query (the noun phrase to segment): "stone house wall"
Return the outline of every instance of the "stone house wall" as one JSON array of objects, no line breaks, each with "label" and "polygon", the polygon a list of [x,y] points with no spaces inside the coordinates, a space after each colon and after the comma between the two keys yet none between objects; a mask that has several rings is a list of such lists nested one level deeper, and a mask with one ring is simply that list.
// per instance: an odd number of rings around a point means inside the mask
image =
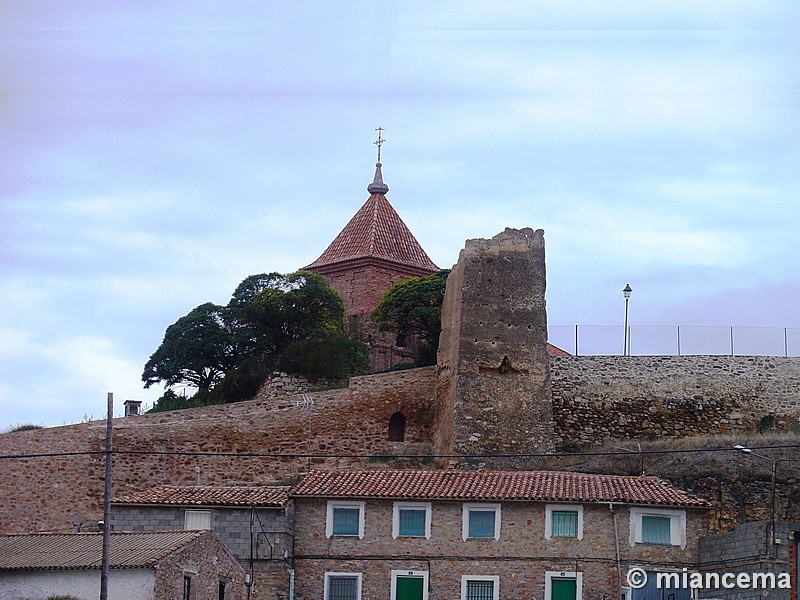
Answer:
[{"label": "stone house wall", "polygon": [[193,600],[219,600],[219,582],[225,582],[225,600],[244,600],[247,596],[243,569],[226,550],[218,538],[211,534],[202,536],[178,552],[173,553],[157,562],[153,599],[183,598],[184,576],[188,574],[192,577]]},{"label": "stone house wall", "polygon": [[687,510],[687,546],[630,545],[630,524],[628,507],[616,504],[617,536],[614,532],[614,517],[607,504],[584,504],[584,532],[582,540],[545,538],[545,503],[501,502],[500,539],[462,539],[462,502],[432,501],[431,538],[392,538],[392,500],[366,500],[364,538],[326,537],[327,500],[297,498],[295,530],[296,598],[300,600],[322,599],[326,571],[362,573],[363,598],[390,598],[391,570],[422,571],[429,573],[430,598],[460,598],[461,575],[499,575],[500,598],[518,600],[544,597],[545,571],[582,572],[584,598],[617,597],[619,586],[615,544],[620,546],[620,568],[623,578],[631,564],[696,567],[698,538],[707,531],[707,510]]}]

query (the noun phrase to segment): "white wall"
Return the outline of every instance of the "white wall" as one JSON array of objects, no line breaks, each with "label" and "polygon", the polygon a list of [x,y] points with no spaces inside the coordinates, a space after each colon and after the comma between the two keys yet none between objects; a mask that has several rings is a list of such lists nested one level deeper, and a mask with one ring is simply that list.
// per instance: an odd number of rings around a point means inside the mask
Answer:
[{"label": "white wall", "polygon": [[[98,600],[100,591],[100,569],[82,571],[43,571],[8,573],[0,574],[0,599],[5,600],[44,600],[51,595],[70,595],[81,600]],[[109,600],[153,600],[155,572],[149,569],[112,570],[109,575]]]}]

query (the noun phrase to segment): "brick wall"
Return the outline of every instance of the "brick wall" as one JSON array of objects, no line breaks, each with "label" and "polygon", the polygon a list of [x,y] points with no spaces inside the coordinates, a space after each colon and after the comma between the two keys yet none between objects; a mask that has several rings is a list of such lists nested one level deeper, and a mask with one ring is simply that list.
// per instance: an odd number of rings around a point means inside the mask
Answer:
[{"label": "brick wall", "polygon": [[407,277],[429,275],[431,271],[373,258],[367,258],[333,265],[326,265],[315,270],[324,276],[343,299],[346,317],[355,317],[369,341],[371,367],[373,372],[386,370],[396,364],[413,360],[414,356],[413,348],[398,347],[395,343],[396,336],[392,333],[379,331],[377,324],[370,317],[371,313],[380,303],[386,293],[393,284]]},{"label": "brick wall", "polygon": [[779,426],[795,426],[800,415],[800,359],[779,357],[690,356],[683,357],[665,356],[639,357],[595,356],[575,357],[551,357],[551,383],[556,434],[563,446],[600,443],[608,439],[676,438],[696,434],[714,434],[737,430],[754,431],[763,416],[775,415]]},{"label": "brick wall", "polygon": [[[350,379],[349,388],[311,394],[314,406],[304,406],[302,397],[264,398],[240,403],[114,419],[114,430],[114,495],[162,484],[195,484],[195,466],[201,467],[200,478],[203,485],[272,483],[307,471],[307,459],[300,457],[271,458],[241,456],[250,453],[273,453],[287,455],[309,451],[318,454],[430,454],[435,390],[434,367]],[[95,524],[102,516],[104,455],[90,455],[8,459],[0,461],[0,510],[0,532],[20,532],[49,530],[72,530],[76,524]],[[102,451],[105,445],[105,421],[94,422],[0,435],[0,455]],[[404,442],[388,442],[388,421],[397,410],[406,416],[406,434]],[[360,458],[334,457],[312,460],[312,467],[344,467],[367,462]],[[230,452],[233,456],[172,456],[168,452]],[[166,454],[124,454],[128,452],[154,451]]]},{"label": "brick wall", "polygon": [[428,571],[431,598],[460,598],[461,575],[500,575],[501,598],[516,599],[544,598],[545,571],[583,572],[583,598],[618,597],[616,549],[618,541],[620,550],[620,569],[624,577],[630,564],[696,567],[697,540],[707,529],[706,511],[687,510],[687,547],[629,544],[630,521],[627,507],[617,505],[617,535],[614,534],[614,518],[607,505],[584,504],[584,539],[545,539],[545,504],[502,502],[500,539],[462,539],[462,502],[432,502],[431,538],[392,538],[392,502],[387,500],[366,501],[364,538],[325,538],[327,501],[298,498],[296,502],[295,549],[297,575],[296,588],[298,600],[321,599],[325,572],[355,572],[363,574],[364,598],[388,598],[392,569]]}]

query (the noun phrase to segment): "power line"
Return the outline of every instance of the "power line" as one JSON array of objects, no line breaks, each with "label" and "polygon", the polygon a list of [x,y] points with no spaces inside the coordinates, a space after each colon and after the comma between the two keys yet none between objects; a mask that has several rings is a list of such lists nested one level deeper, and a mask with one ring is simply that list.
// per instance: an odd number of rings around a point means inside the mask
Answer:
[{"label": "power line", "polygon": [[[511,459],[520,458],[553,460],[586,457],[624,457],[629,458],[634,454],[651,455],[729,452],[738,453],[736,449],[729,447],[618,451],[589,451],[557,454],[539,453],[513,453],[453,454],[394,454],[372,453],[280,453],[186,451],[182,450],[170,451],[146,450],[112,450],[113,455],[188,456],[240,458],[268,458],[294,460],[301,459],[349,458],[360,459],[413,459],[417,460],[436,459]],[[106,450],[88,450],[81,451],[37,453],[6,455],[0,455],[0,459],[23,459],[78,456],[106,455]],[[772,444],[774,445],[748,446],[754,450],[800,449],[800,444]]]}]

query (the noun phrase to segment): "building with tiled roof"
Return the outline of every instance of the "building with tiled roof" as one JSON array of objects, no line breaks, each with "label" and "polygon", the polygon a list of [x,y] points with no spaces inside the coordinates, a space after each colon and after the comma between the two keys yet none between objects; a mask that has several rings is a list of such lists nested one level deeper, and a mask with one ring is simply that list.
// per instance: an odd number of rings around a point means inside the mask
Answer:
[{"label": "building with tiled roof", "polygon": [[600,502],[706,508],[710,506],[707,501],[694,497],[656,477],[611,475],[553,471],[472,471],[450,470],[328,470],[312,471],[292,492],[293,497],[424,499],[431,500],[474,500],[548,502]]},{"label": "building with tiled roof", "polygon": [[273,597],[287,584],[286,561],[291,560],[292,546],[292,515],[288,500],[290,487],[273,485],[225,486],[200,485],[188,486],[161,485],[148,489],[118,494],[112,501],[112,526],[116,531],[181,530],[212,530],[230,554],[245,567],[251,580],[268,597]]},{"label": "building with tiled roof", "polygon": [[[373,181],[366,187],[370,196],[321,255],[303,269],[317,272],[324,276],[343,299],[346,316],[357,319],[370,341],[370,358],[373,371],[382,371],[400,362],[413,361],[415,353],[413,343],[409,346],[396,344],[396,337],[388,332],[381,332],[369,316],[393,284],[407,277],[431,275],[439,270],[386,198],[389,188],[383,181],[382,166],[379,157]],[[379,137],[378,145],[384,141]]]},{"label": "building with tiled roof", "polygon": [[131,492],[119,495],[112,500],[116,504],[170,505],[189,506],[234,506],[284,508],[288,500],[289,486],[179,486],[165,485],[155,487],[148,490]]},{"label": "building with tiled roof", "polygon": [[[630,594],[624,574],[637,567],[654,577],[656,572],[697,568],[698,540],[707,531],[709,502],[695,497],[657,478],[542,471],[481,471],[376,469],[313,471],[290,493],[295,503],[295,560],[297,597],[362,599],[371,598],[441,598],[495,600],[502,598],[596,598],[618,590]],[[689,600],[691,589],[670,589],[675,600]]]},{"label": "building with tiled roof", "polygon": [[[166,532],[112,532],[109,542],[109,590],[115,592],[113,596],[149,600],[186,597],[183,592],[188,589],[192,598],[223,598],[227,600],[243,600],[245,596],[244,571],[212,532],[205,531],[170,531]],[[0,598],[26,598],[65,597],[86,598],[99,596],[103,548],[103,533],[55,533],[0,536]]]}]

